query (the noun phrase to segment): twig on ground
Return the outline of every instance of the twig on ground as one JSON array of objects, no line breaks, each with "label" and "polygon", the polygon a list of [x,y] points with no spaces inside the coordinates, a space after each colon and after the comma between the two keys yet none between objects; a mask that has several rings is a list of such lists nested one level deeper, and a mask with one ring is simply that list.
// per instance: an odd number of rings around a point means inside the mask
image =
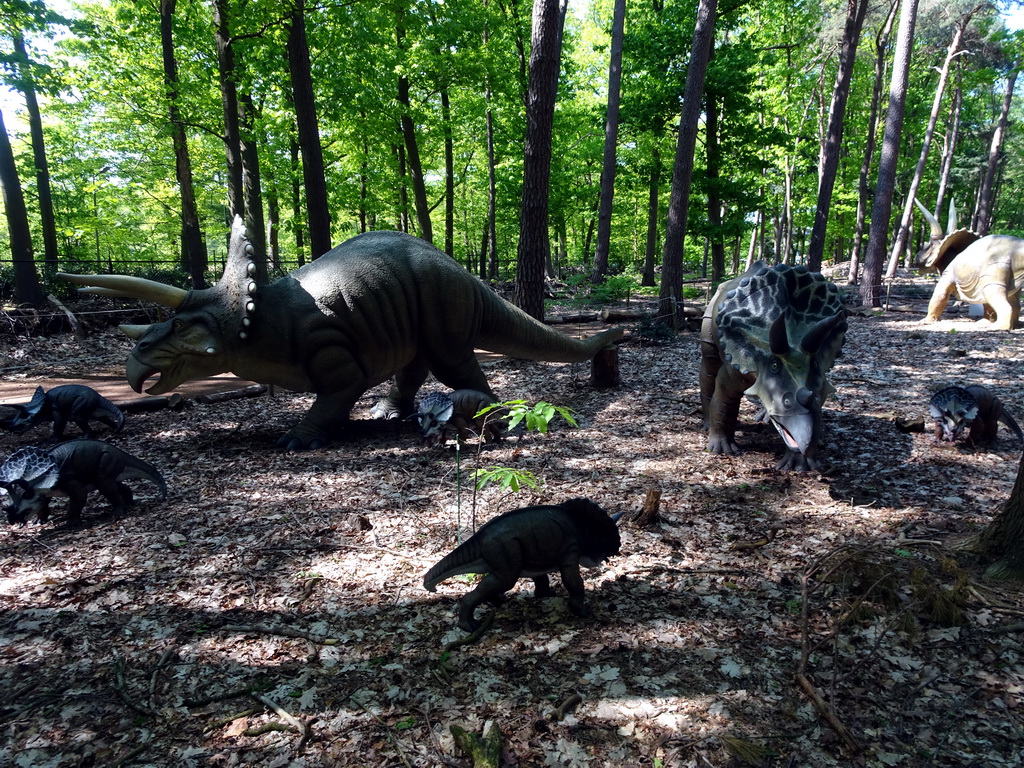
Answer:
[{"label": "twig on ground", "polygon": [[148,744],[143,744],[136,747],[128,752],[120,758],[116,760],[114,764],[115,768],[119,768],[128,764],[148,749],[150,745]]},{"label": "twig on ground", "polygon": [[183,705],[188,708],[197,708],[205,706],[212,703],[216,703],[250,695],[252,689],[251,685],[247,687],[224,693],[196,699],[184,699]]},{"label": "twig on ground", "polygon": [[801,687],[808,696],[814,706],[842,739],[849,749],[858,753],[863,749],[857,740],[838,718],[832,708],[823,699],[806,676],[801,673],[797,673],[796,678]]},{"label": "twig on ground", "polygon": [[139,714],[149,717],[154,717],[155,713],[149,708],[143,706],[137,703],[132,699],[127,690],[125,668],[125,664],[122,658],[116,649],[113,652],[116,686],[119,694],[126,705],[131,709]]},{"label": "twig on ground", "polygon": [[552,714],[552,720],[557,721],[563,720],[569,712],[573,711],[578,706],[582,703],[582,698],[578,693],[574,693],[569,696],[556,708]]},{"label": "twig on ground", "polygon": [[234,632],[254,634],[267,634],[302,639],[321,645],[335,645],[339,642],[337,638],[327,637],[313,633],[288,627],[273,626],[264,624],[253,624],[251,625],[224,625],[220,629],[227,632]]},{"label": "twig on ground", "polygon": [[150,706],[155,709],[156,705],[155,700],[155,696],[158,673],[178,654],[176,650],[173,646],[166,649],[158,662],[151,675],[149,686],[149,698]]},{"label": "twig on ground", "polygon": [[392,733],[391,729],[384,720],[375,713],[370,710],[357,698],[353,695],[349,695],[349,700],[356,704],[357,706],[373,718],[380,726],[386,729],[388,738],[395,747],[401,761],[407,768],[413,768],[398,738]]}]

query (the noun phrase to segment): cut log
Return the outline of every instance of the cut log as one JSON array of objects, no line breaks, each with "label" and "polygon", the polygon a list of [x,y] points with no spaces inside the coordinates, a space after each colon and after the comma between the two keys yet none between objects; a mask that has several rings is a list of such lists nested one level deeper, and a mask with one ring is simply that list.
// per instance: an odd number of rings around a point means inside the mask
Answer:
[{"label": "cut log", "polygon": [[267,385],[258,384],[249,386],[239,389],[222,392],[201,395],[194,399],[198,402],[204,404],[212,404],[224,402],[236,399],[261,396],[267,392]]},{"label": "cut log", "polygon": [[617,346],[609,346],[599,351],[592,360],[591,373],[591,385],[597,388],[606,388],[615,387],[622,383],[619,368],[619,351]]},{"label": "cut log", "polygon": [[625,309],[605,308],[600,312],[601,320],[607,323],[611,323],[642,320],[649,313],[642,310],[632,309]]}]

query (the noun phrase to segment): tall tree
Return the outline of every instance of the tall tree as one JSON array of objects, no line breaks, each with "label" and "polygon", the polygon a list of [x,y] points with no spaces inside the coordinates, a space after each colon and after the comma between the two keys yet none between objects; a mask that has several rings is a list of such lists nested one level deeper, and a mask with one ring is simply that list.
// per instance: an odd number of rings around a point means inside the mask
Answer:
[{"label": "tall tree", "polygon": [[41,113],[38,102],[34,77],[32,71],[34,65],[29,58],[23,34],[19,31],[13,35],[14,50],[18,69],[17,84],[24,98],[28,115],[36,177],[37,193],[44,250],[44,262],[48,271],[53,272],[57,270],[59,261],[57,231],[51,189],[49,166],[43,133]]},{"label": "tall tree", "polygon": [[979,189],[977,213],[975,228],[980,235],[987,235],[992,224],[992,207],[995,182],[1013,94],[1020,67],[1019,62],[1014,62],[1007,78],[1007,84],[1000,113],[991,139],[985,171]]},{"label": "tall tree", "polygon": [[526,132],[524,146],[524,169],[518,252],[514,297],[515,304],[535,318],[543,320],[544,276],[545,265],[550,259],[550,244],[548,226],[552,128],[557,94],[563,29],[568,0],[534,0],[528,87],[526,101]]},{"label": "tall tree", "polygon": [[186,269],[189,273],[193,288],[206,287],[205,274],[208,264],[206,244],[201,231],[196,205],[192,167],[185,129],[185,123],[179,104],[179,83],[178,66],[174,46],[173,26],[176,0],[160,0],[160,13],[161,45],[165,91],[175,156],[176,172],[181,201],[181,225],[182,246]]},{"label": "tall tree", "polygon": [[614,0],[608,83],[608,91],[602,171],[600,184],[596,247],[591,280],[595,283],[602,282],[607,272],[611,237],[611,224],[615,183],[622,67],[623,34],[626,0]]},{"label": "tall tree", "polygon": [[658,313],[659,322],[678,329],[683,319],[682,283],[682,269],[690,192],[698,125],[702,109],[702,95],[711,53],[717,7],[717,0],[700,0],[687,73],[673,172],[663,254],[663,264]]},{"label": "tall tree", "polygon": [[814,220],[807,255],[807,267],[813,271],[820,271],[822,261],[828,218],[836,176],[838,170],[847,104],[859,40],[869,2],[865,0],[847,0],[847,12],[843,35],[840,46],[839,62],[829,110],[828,126],[819,156],[818,194]]},{"label": "tall tree", "polygon": [[919,186],[923,177],[950,69],[955,57],[963,53],[960,48],[964,33],[973,16],[985,6],[980,4],[973,7],[960,17],[954,27],[943,64],[940,70],[928,123],[922,138],[920,156],[907,194],[902,217],[894,241],[886,274],[890,278],[895,276],[900,257],[906,245],[914,204]]},{"label": "tall tree", "polygon": [[315,259],[332,248],[331,223],[324,163],[312,78],[310,52],[306,33],[305,12],[305,0],[293,0],[289,21],[287,51],[299,145],[301,151],[306,210],[309,229],[311,256]]},{"label": "tall tree", "polygon": [[882,265],[885,257],[895,183],[900,141],[903,123],[910,63],[917,13],[918,0],[901,0],[900,20],[894,57],[886,122],[881,151],[863,277],[860,286],[860,294],[865,305],[875,307],[880,305]]},{"label": "tall tree", "polygon": [[[410,179],[412,184],[414,205],[420,237],[428,242],[433,242],[433,235],[429,204],[427,197],[423,167],[420,155],[415,123],[413,119],[409,79],[404,67],[398,76],[397,91],[397,101],[401,108],[400,121]],[[402,52],[407,48],[404,5],[400,3],[396,9],[395,35],[398,48]]]},{"label": "tall tree", "polygon": [[42,306],[44,297],[35,266],[29,221],[22,188],[9,138],[4,121],[2,110],[0,110],[0,184],[8,226],[15,279],[15,290],[17,302],[38,308]]},{"label": "tall tree", "polygon": [[239,116],[239,109],[234,47],[231,38],[228,0],[212,0],[215,42],[217,51],[218,73],[224,121],[224,139],[227,167],[227,183],[229,218],[244,214],[244,207]]},{"label": "tall tree", "polygon": [[899,0],[890,0],[889,10],[875,37],[875,61],[873,82],[864,152],[858,179],[858,202],[856,218],[856,228],[849,268],[848,285],[857,285],[862,250],[864,246],[868,195],[868,181],[875,151],[878,125],[878,114],[884,77],[886,57],[889,38],[899,4]]}]

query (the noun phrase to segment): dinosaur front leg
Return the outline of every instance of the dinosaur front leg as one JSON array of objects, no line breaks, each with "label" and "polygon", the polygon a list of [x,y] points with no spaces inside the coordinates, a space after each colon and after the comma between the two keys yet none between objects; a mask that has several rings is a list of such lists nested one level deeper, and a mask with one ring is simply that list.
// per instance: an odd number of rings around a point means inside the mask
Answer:
[{"label": "dinosaur front leg", "polygon": [[350,390],[343,393],[319,394],[313,405],[300,422],[277,441],[276,448],[292,451],[299,450],[315,450],[328,444],[339,429],[346,423],[359,392],[354,393]]},{"label": "dinosaur front leg", "polygon": [[587,618],[591,613],[585,602],[585,593],[584,582],[580,570],[578,558],[573,558],[567,562],[563,563],[560,569],[561,580],[569,595],[569,607],[574,615]]},{"label": "dinosaur front leg", "polygon": [[708,451],[714,454],[738,455],[743,452],[735,441],[735,433],[738,421],[738,414],[745,386],[740,385],[735,381],[731,367],[722,365],[716,376],[713,394],[706,404],[706,416],[708,432]]},{"label": "dinosaur front leg", "polygon": [[947,270],[942,275],[936,285],[930,300],[925,320],[925,322],[934,322],[939,320],[947,304],[949,298],[955,289],[955,283],[954,278],[951,272]]}]

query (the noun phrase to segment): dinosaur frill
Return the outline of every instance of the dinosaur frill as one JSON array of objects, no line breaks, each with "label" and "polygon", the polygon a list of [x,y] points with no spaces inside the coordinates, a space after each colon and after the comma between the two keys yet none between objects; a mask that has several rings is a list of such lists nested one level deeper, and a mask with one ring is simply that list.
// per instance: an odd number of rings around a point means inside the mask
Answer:
[{"label": "dinosaur frill", "polygon": [[[787,366],[801,366],[809,356],[816,356],[820,369],[828,371],[838,357],[845,338],[846,323],[842,304],[837,287],[821,275],[801,266],[779,265],[771,268],[765,266],[740,279],[736,287],[726,292],[717,306],[718,337],[724,361],[743,375],[768,371],[774,357]],[[772,395],[761,391],[763,377],[759,376],[746,393],[768,401]],[[806,376],[806,371],[790,371],[800,379]],[[805,355],[790,355],[796,347]]]}]

